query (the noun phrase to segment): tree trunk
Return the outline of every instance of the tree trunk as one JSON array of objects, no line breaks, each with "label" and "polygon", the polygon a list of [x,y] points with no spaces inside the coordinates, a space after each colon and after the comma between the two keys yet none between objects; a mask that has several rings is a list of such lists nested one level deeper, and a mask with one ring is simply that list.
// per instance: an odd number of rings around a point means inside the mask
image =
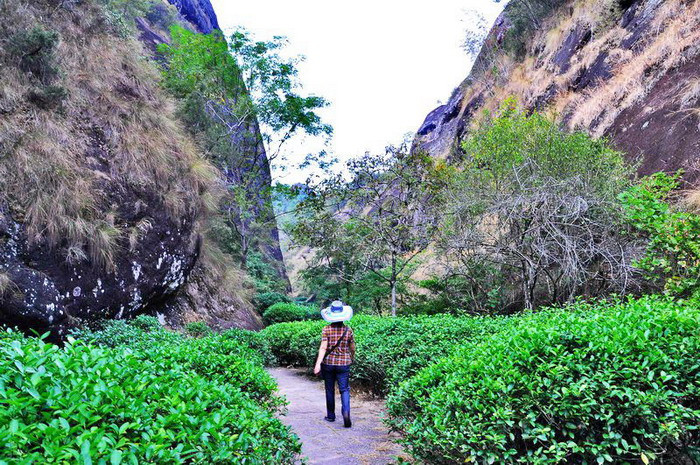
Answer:
[{"label": "tree trunk", "polygon": [[392,253],[392,262],[391,287],[391,294],[392,304],[391,302],[392,317],[396,317],[396,291],[397,275],[396,271],[397,263],[396,253]]},{"label": "tree trunk", "polygon": [[533,310],[533,303],[531,298],[530,285],[530,269],[526,261],[522,260],[521,263],[522,289],[524,301],[524,305],[526,310]]}]

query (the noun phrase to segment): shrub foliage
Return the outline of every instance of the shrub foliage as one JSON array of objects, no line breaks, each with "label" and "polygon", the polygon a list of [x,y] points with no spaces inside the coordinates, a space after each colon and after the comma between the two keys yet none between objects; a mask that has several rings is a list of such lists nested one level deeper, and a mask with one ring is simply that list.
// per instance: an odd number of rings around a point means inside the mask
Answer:
[{"label": "shrub foliage", "polygon": [[269,307],[263,314],[263,319],[266,325],[288,322],[320,319],[320,313],[316,308],[292,303],[286,303],[280,302]]},{"label": "shrub foliage", "polygon": [[552,120],[537,113],[528,115],[511,100],[506,100],[497,116],[487,115],[464,143],[465,158],[448,191],[445,225],[441,230],[439,246],[452,275],[467,278],[465,295],[471,297],[473,310],[484,312],[494,308],[514,310],[567,303],[579,296],[602,296],[612,293],[627,293],[638,290],[637,272],[631,264],[636,245],[633,236],[622,234],[625,230],[621,206],[617,196],[628,187],[632,169],[625,163],[622,154],[611,149],[604,140],[596,140],[582,132],[566,133]]},{"label": "shrub foliage", "polygon": [[[432,316],[386,318],[360,315],[353,318],[350,324],[356,334],[357,356],[351,373],[353,380],[376,393],[386,393],[389,389],[439,358],[450,355],[455,346],[483,337],[494,332],[506,320],[495,318],[458,318],[444,315]],[[278,364],[313,367],[320,342],[321,332],[325,322],[297,322],[273,325],[263,330],[262,334]]]},{"label": "shrub foliage", "polygon": [[480,344],[468,345],[453,356],[426,369],[396,390],[388,400],[391,427],[405,434],[405,443],[413,455],[429,463],[581,463],[649,463],[657,459],[665,463],[695,463],[700,436],[700,366],[696,355],[700,349],[700,311],[696,305],[686,305],[661,298],[649,297],[627,303],[590,305],[582,304],[562,310],[553,310],[522,318],[517,324],[505,326],[499,334]]},{"label": "shrub foliage", "polygon": [[687,297],[700,292],[700,215],[685,208],[682,203],[672,203],[673,195],[679,186],[678,176],[671,176],[664,173],[658,173],[646,178],[621,195],[625,208],[627,219],[637,231],[648,239],[644,256],[637,261],[636,265],[654,279],[659,280],[668,294]]},{"label": "shrub foliage", "polygon": [[262,368],[261,356],[231,335],[190,339],[155,327],[157,320],[143,318],[135,325],[114,321],[101,331],[84,331],[80,335],[88,341],[70,342],[63,348],[7,331],[0,336],[0,407],[0,433],[0,462],[21,463],[256,463],[294,463],[300,450],[299,442],[275,416],[282,401],[274,396],[275,384]]}]

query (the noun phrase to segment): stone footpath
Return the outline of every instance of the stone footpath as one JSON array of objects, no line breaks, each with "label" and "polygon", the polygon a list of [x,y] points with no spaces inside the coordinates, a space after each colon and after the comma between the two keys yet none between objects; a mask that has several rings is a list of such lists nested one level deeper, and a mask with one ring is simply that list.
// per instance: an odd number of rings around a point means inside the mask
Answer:
[{"label": "stone footpath", "polygon": [[280,394],[286,397],[289,402],[288,413],[281,418],[300,438],[303,444],[303,453],[308,459],[308,463],[312,465],[383,465],[395,463],[397,456],[407,457],[401,453],[401,447],[394,443],[396,436],[390,433],[381,420],[384,410],[384,403],[379,400],[369,399],[355,393],[351,396],[351,410],[353,425],[350,429],[344,428],[340,411],[340,399],[336,390],[336,412],[338,419],[333,424],[323,420],[325,413],[325,401],[323,383],[320,379],[316,380],[306,375],[304,370],[281,368],[270,368],[269,372],[277,381]]}]

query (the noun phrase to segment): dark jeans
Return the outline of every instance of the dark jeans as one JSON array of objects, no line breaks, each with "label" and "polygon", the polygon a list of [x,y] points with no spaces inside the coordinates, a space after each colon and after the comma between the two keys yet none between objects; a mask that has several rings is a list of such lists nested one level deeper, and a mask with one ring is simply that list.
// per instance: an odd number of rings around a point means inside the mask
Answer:
[{"label": "dark jeans", "polygon": [[349,383],[350,365],[341,366],[321,364],[321,374],[324,380],[325,384],[326,403],[327,409],[327,415],[329,419],[335,419],[335,383],[337,381],[341,397],[341,411],[343,415],[350,415],[350,396]]}]

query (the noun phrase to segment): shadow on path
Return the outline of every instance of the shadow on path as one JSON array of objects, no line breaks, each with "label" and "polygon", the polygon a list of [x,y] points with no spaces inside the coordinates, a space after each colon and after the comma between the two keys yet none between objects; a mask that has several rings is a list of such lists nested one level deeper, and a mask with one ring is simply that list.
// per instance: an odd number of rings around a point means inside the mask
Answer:
[{"label": "shadow on path", "polygon": [[277,381],[280,394],[285,396],[289,402],[288,413],[282,419],[300,438],[303,444],[303,453],[312,465],[384,465],[395,462],[397,454],[403,456],[400,446],[392,441],[398,437],[390,433],[381,420],[384,410],[384,403],[379,400],[368,400],[354,394],[351,399],[352,428],[348,429],[344,428],[340,411],[340,401],[336,390],[338,420],[332,424],[323,420],[325,413],[325,400],[323,383],[306,376],[304,370],[281,368],[269,368],[269,372]]}]

